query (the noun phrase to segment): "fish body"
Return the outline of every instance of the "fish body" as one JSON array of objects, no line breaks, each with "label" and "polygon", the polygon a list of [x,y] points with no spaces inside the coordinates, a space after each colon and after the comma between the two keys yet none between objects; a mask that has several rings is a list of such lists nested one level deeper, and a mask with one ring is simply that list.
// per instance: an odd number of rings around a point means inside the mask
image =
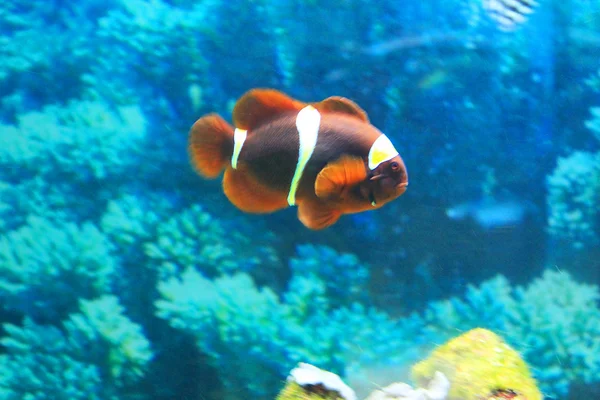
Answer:
[{"label": "fish body", "polygon": [[298,215],[301,222],[310,229],[323,229],[335,223],[341,215],[379,208],[404,193],[408,184],[407,172],[403,161],[389,139],[369,122],[366,113],[352,101],[341,97],[331,97],[318,103],[308,104],[297,101],[278,91],[267,89],[254,89],[242,96],[233,109],[234,128],[216,114],[209,114],[196,121],[189,133],[189,151],[192,164],[200,175],[207,178],[217,178],[224,168],[223,190],[230,201],[241,210],[250,213],[269,213],[291,206],[298,206]]}]

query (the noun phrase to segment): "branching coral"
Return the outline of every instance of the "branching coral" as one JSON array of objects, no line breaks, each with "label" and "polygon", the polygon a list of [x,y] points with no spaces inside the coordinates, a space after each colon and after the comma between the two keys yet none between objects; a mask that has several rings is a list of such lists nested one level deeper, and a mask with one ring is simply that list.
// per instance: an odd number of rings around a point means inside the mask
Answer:
[{"label": "branching coral", "polygon": [[114,110],[102,102],[87,102],[75,101],[66,106],[49,106],[40,112],[30,112],[19,116],[17,125],[1,125],[3,144],[0,148],[0,180],[13,184],[16,191],[10,206],[14,215],[34,214],[55,219],[66,219],[91,218],[102,209],[104,203],[120,185],[129,180],[131,169],[137,162],[145,137],[145,119],[138,107],[124,107]]},{"label": "branching coral", "polygon": [[80,302],[81,312],[71,315],[61,328],[50,325],[40,325],[27,318],[22,327],[9,324],[3,325],[7,335],[0,341],[6,352],[0,356],[0,400],[35,400],[68,399],[114,400],[134,397],[133,385],[141,379],[152,354],[149,344],[141,331],[141,327],[133,323],[126,317],[116,298],[112,296],[105,296],[94,300]]},{"label": "branching coral", "polygon": [[576,152],[566,157],[559,158],[556,169],[547,179],[548,187],[548,194],[547,201],[549,210],[548,227],[550,234],[558,238],[566,240],[576,249],[592,246],[598,244],[600,240],[600,188],[600,153]]},{"label": "branching coral", "polygon": [[[282,374],[299,361],[306,361],[340,373],[346,368],[352,368],[353,362],[370,361],[379,356],[387,356],[395,351],[399,352],[399,343],[405,344],[403,339],[396,336],[394,325],[385,314],[357,305],[350,308],[330,309],[325,294],[325,284],[317,278],[294,277],[282,301],[269,289],[258,290],[248,275],[239,274],[210,281],[192,269],[187,269],[180,279],[173,278],[160,284],[159,289],[162,299],[156,302],[158,316],[168,320],[171,325],[192,335],[202,351],[210,356],[210,363],[217,369],[225,387],[248,396],[274,396],[281,380],[286,377]],[[362,338],[364,342],[356,343],[356,337]]]},{"label": "branching coral", "polygon": [[[585,124],[588,129],[594,134],[596,138],[600,141],[600,107],[591,107],[590,111],[592,115],[592,119],[588,120]],[[600,77],[600,72],[599,75]]]},{"label": "branching coral", "polygon": [[485,283],[480,288],[470,287],[464,300],[454,298],[447,301],[433,303],[425,313],[426,335],[431,341],[443,340],[453,336],[458,332],[478,327],[488,328],[503,335],[508,342],[521,352],[530,365],[544,392],[553,397],[562,398],[568,393],[571,382],[593,383],[600,379],[596,373],[600,367],[600,310],[597,304],[600,297],[597,287],[576,282],[565,272],[547,270],[543,276],[527,287],[511,288],[506,280],[500,277]]},{"label": "branching coral", "polygon": [[368,287],[370,275],[368,267],[360,263],[359,259],[355,255],[346,253],[341,254],[327,246],[306,244],[297,246],[297,256],[290,260],[290,267],[294,275],[310,278],[313,274],[325,283],[327,296],[333,306],[348,305],[356,301],[366,303],[369,298]]},{"label": "branching coral", "polygon": [[146,255],[151,259],[151,263],[158,271],[161,279],[166,279],[179,273],[188,267],[192,267],[208,276],[214,276],[224,273],[231,273],[241,271],[250,271],[255,267],[262,264],[262,268],[268,268],[271,257],[269,249],[253,246],[250,238],[235,230],[226,230],[221,222],[198,205],[194,205],[165,221],[157,227],[157,237],[155,241],[145,246]]},{"label": "branching coral", "polygon": [[107,104],[100,102],[75,101],[64,107],[48,106],[41,112],[30,112],[19,116],[17,126],[2,126],[4,141],[0,152],[1,178],[14,180],[39,175],[49,179],[63,178],[73,182],[85,182],[89,180],[102,180],[115,177],[126,172],[139,152],[145,131],[145,118],[137,107],[123,107],[115,111],[110,109]]},{"label": "branching coral", "polygon": [[50,221],[37,217],[30,217],[26,225],[17,230],[0,237],[0,301],[5,308],[23,313],[36,318],[55,318],[73,310],[79,298],[88,298],[110,292],[112,280],[118,268],[118,263],[111,253],[111,248],[108,241],[95,225],[88,223],[77,225],[73,223],[56,224]]},{"label": "branching coral", "polygon": [[88,70],[95,56],[90,40],[95,31],[96,20],[114,1],[108,1],[101,4],[95,1],[74,3],[62,2],[31,2],[20,0],[12,0],[0,3],[0,56],[2,60],[0,67],[0,116],[11,119],[14,115],[35,108],[42,104],[62,101],[66,98],[79,96],[82,85],[81,76]]}]

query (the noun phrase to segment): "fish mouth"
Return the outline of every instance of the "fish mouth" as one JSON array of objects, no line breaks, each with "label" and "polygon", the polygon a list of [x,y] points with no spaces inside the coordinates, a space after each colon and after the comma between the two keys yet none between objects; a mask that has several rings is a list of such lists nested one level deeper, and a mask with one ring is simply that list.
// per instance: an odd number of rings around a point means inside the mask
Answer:
[{"label": "fish mouth", "polygon": [[396,190],[397,196],[403,195],[406,190],[408,185],[408,182],[404,182],[402,183],[401,183],[396,186]]}]

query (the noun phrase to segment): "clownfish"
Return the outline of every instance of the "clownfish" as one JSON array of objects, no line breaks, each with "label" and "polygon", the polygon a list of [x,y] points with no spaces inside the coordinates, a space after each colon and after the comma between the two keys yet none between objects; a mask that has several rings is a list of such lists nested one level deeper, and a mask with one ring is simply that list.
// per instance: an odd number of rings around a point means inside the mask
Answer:
[{"label": "clownfish", "polygon": [[242,96],[234,106],[232,119],[235,129],[217,114],[212,113],[199,118],[190,129],[188,140],[188,150],[191,163],[198,174],[206,178],[217,178],[225,168],[222,184],[225,195],[237,208],[248,213],[270,213],[294,205],[298,206],[298,218],[308,228],[318,230],[332,225],[344,214],[356,213],[379,208],[403,194],[407,190],[408,178],[405,164],[389,138],[368,122],[368,116],[357,104],[343,97],[330,97],[318,103],[303,103],[273,89],[253,89]]}]

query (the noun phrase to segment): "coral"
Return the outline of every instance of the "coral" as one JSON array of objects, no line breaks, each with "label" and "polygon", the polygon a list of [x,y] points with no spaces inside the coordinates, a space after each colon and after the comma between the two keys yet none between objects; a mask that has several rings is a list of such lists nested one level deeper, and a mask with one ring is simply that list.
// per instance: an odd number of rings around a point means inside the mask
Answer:
[{"label": "coral", "polygon": [[600,210],[598,206],[600,202],[600,152],[595,154],[577,151],[566,157],[558,158],[557,166],[551,175],[547,177],[548,193],[547,197],[548,213],[548,231],[553,236],[566,241],[575,249],[580,249],[600,244]]},{"label": "coral", "polygon": [[535,280],[526,288],[518,287],[514,290],[518,323],[513,324],[512,329],[504,334],[514,346],[518,346],[526,360],[534,369],[534,373],[543,391],[563,399],[573,383],[591,384],[600,382],[600,377],[596,371],[600,371],[600,310],[598,306],[600,299],[600,293],[597,286],[575,282],[568,273],[554,270],[547,270],[542,277]]},{"label": "coral", "polygon": [[5,324],[4,329],[8,335],[0,341],[6,352],[0,356],[0,399],[7,400],[47,400],[51,399],[98,400],[104,399],[101,394],[103,384],[100,371],[93,365],[79,359],[79,355],[71,353],[71,346],[69,340],[61,330],[53,326],[36,325],[31,319],[26,319],[23,327]]},{"label": "coral", "polygon": [[450,383],[444,374],[436,370],[433,377],[429,383],[427,389],[423,388],[418,388],[414,389],[408,384],[400,382],[395,383],[374,391],[368,396],[366,400],[446,400],[450,389]]},{"label": "coral", "polygon": [[[586,121],[585,126],[594,134],[596,138],[600,141],[600,107],[591,107],[590,111],[592,115],[592,119]],[[600,72],[599,75],[600,77]]]},{"label": "coral", "polygon": [[368,266],[363,265],[355,255],[347,253],[339,253],[328,246],[305,244],[297,246],[296,251],[297,255],[289,261],[290,268],[295,276],[309,278],[313,275],[326,284],[326,295],[332,307],[347,305],[356,302],[367,303],[369,299],[368,287],[370,275]]},{"label": "coral", "polygon": [[145,246],[145,253],[150,258],[152,266],[157,269],[160,279],[167,279],[179,273],[188,267],[192,267],[208,276],[216,276],[220,274],[254,270],[255,267],[268,268],[271,258],[270,249],[252,245],[251,239],[234,229],[230,230],[225,229],[224,225],[214,216],[208,213],[199,205],[193,205],[160,224],[157,228],[156,239]]},{"label": "coral", "polygon": [[318,368],[310,364],[304,363],[299,363],[297,367],[292,370],[288,376],[286,385],[278,395],[276,400],[292,400],[296,399],[311,400],[356,400],[356,395],[352,389],[344,383],[338,375],[332,373]]},{"label": "coral", "polygon": [[43,176],[47,179],[64,179],[74,183],[80,183],[95,180],[115,179],[126,172],[130,168],[139,152],[145,133],[145,119],[137,106],[124,106],[115,111],[106,104],[101,102],[74,101],[65,106],[47,106],[40,112],[31,112],[20,115],[16,126],[2,126],[3,136],[7,139],[0,150],[0,163],[3,167],[0,177],[13,180],[39,175]]},{"label": "coral", "polygon": [[56,318],[74,309],[79,298],[89,298],[110,292],[112,281],[118,270],[118,261],[112,256],[109,242],[96,226],[90,223],[77,224],[71,223],[57,224],[39,217],[29,217],[25,226],[0,237],[0,299],[5,308],[23,313],[35,318]]},{"label": "coral", "polygon": [[94,300],[80,302],[81,312],[72,315],[64,322],[62,328],[50,325],[38,325],[27,317],[22,327],[10,324],[3,325],[7,335],[0,341],[6,350],[0,357],[0,400],[36,400],[75,399],[110,400],[136,398],[133,387],[143,376],[145,368],[152,356],[149,344],[141,331],[141,327],[128,320],[114,296],[105,296]]},{"label": "coral", "polygon": [[600,295],[596,286],[576,283],[567,272],[546,270],[543,275],[527,287],[511,287],[505,278],[498,277],[485,283],[478,288],[470,286],[464,300],[454,298],[445,301],[432,303],[424,313],[424,342],[435,342],[448,339],[460,331],[481,327],[501,333],[507,342],[522,353],[544,393],[553,398],[563,398],[569,391],[570,385],[576,382],[591,384],[599,381],[594,371],[600,370],[600,310],[597,304]]},{"label": "coral", "polygon": [[[282,373],[304,357],[311,347],[320,346],[318,342],[311,344],[312,338],[302,337],[302,328],[285,317],[286,310],[279,302],[276,295],[268,289],[257,290],[248,275],[240,274],[230,277],[224,277],[211,281],[203,277],[193,269],[188,269],[182,276],[182,280],[172,279],[158,285],[163,299],[156,302],[158,316],[167,319],[173,327],[191,333],[197,342],[199,348],[210,357],[210,362],[218,371],[223,384],[227,389],[249,397],[256,396],[265,398],[274,395],[281,380],[285,378]],[[297,347],[306,353],[293,357]]]},{"label": "coral", "polygon": [[326,284],[315,277],[294,276],[282,302],[269,288],[257,289],[247,274],[237,274],[231,277],[224,276],[213,281],[207,279],[189,267],[180,279],[174,278],[158,284],[162,298],[156,302],[158,316],[167,320],[171,326],[192,335],[201,351],[210,357],[210,362],[217,370],[224,386],[229,390],[234,390],[249,396],[274,396],[279,381],[284,378],[281,374],[299,361],[308,362],[333,371],[342,372],[353,370],[358,364],[394,354],[402,355],[401,348],[410,339],[400,337],[394,323],[384,314],[355,303],[349,308],[330,309],[325,295]]},{"label": "coral", "polygon": [[[137,164],[145,138],[145,118],[136,106],[128,106],[113,110],[106,104],[101,102],[74,101],[65,106],[48,106],[39,112],[30,112],[19,116],[17,125],[1,125],[3,144],[0,148],[0,180],[12,184],[16,194],[10,205],[13,214],[21,216],[31,214],[48,218],[73,220],[94,218],[103,207],[103,203],[112,196],[119,186],[131,180],[131,168],[136,167],[136,171],[144,171]],[[23,221],[10,221],[11,226],[18,225]]]},{"label": "coral", "polygon": [[442,372],[451,382],[448,400],[462,400],[491,399],[500,393],[515,394],[515,399],[530,400],[541,400],[542,396],[536,385],[526,364],[520,357],[518,353],[493,332],[483,329],[475,329],[465,333],[434,350],[428,358],[415,365],[412,370],[414,380],[421,385],[426,385],[433,378],[436,371]]},{"label": "coral", "polygon": [[121,2],[119,7],[112,8],[99,22],[98,35],[103,46],[98,48],[98,58],[92,66],[92,71],[84,77],[90,93],[112,100],[120,104],[126,104],[132,101],[139,102],[156,117],[161,115],[168,116],[170,121],[175,122],[173,117],[183,117],[186,121],[203,109],[206,96],[210,95],[207,68],[208,64],[202,54],[203,32],[211,29],[213,1],[206,1],[190,7],[177,7],[159,0],[129,0]]},{"label": "coral", "polygon": [[153,356],[149,342],[145,337],[141,326],[128,319],[123,308],[115,296],[107,295],[88,301],[80,300],[80,313],[71,315],[64,325],[73,345],[73,349],[76,353],[85,354],[95,360],[103,360],[106,364],[102,366],[102,376],[107,380],[109,385],[117,389],[126,388],[134,384],[142,378],[149,363]]},{"label": "coral", "polygon": [[92,41],[96,27],[96,19],[116,1],[99,2],[95,1],[74,3],[62,2],[36,3],[20,0],[12,0],[0,3],[0,53],[3,61],[0,67],[0,116],[11,120],[16,114],[39,108],[40,104],[59,102],[78,96],[82,88],[82,76],[93,64],[95,57]]}]

